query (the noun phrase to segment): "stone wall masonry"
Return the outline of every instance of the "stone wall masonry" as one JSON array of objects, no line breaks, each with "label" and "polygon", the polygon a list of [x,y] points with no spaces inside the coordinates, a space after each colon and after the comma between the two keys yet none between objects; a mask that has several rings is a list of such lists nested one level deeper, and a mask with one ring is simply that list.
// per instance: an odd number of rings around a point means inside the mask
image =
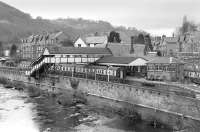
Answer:
[{"label": "stone wall masonry", "polygon": [[[187,97],[180,96],[163,93],[149,90],[150,89],[142,89],[138,87],[132,86],[130,85],[113,83],[103,82],[93,80],[79,79],[79,85],[78,89],[88,93],[112,99],[119,100],[131,103],[132,104],[138,104],[142,105],[156,109],[166,111],[173,112],[181,114],[185,116],[191,116],[200,119],[200,102],[199,100]],[[65,82],[68,82],[68,83],[65,85],[70,84],[69,82],[69,78],[65,78]],[[70,88],[70,85],[66,86]]]}]

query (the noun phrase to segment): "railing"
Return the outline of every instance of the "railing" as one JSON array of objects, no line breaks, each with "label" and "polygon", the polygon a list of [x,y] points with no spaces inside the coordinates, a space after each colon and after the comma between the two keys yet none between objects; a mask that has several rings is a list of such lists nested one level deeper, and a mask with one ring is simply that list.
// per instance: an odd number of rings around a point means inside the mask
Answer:
[{"label": "railing", "polygon": [[48,58],[44,58],[41,62],[33,66],[31,70],[25,73],[28,75],[30,75],[41,67],[45,62],[45,60]]}]

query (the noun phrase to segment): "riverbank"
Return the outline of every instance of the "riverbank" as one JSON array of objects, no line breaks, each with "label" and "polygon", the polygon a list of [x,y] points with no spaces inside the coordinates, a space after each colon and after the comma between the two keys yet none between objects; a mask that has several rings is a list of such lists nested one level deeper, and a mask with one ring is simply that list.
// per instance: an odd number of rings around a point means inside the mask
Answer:
[{"label": "riverbank", "polygon": [[96,107],[92,106],[88,104],[83,104],[65,105],[65,106],[58,104],[57,99],[55,96],[45,96],[41,97],[38,97],[31,100],[33,104],[34,103],[37,104],[36,111],[37,109],[37,114],[38,116],[34,119],[36,122],[40,122],[40,131],[51,130],[51,132],[62,132],[66,131],[75,132],[105,132],[109,131],[114,132],[127,132],[131,131],[136,132],[149,132],[170,132],[171,130],[164,128],[156,128],[147,122],[136,120],[130,117],[131,118],[125,117],[127,116],[120,115],[114,112],[109,111],[105,109],[100,109]]},{"label": "riverbank", "polygon": [[[35,86],[31,85],[29,87],[19,83],[9,82],[3,86],[11,85],[5,89],[9,91],[14,91],[21,95],[25,94],[28,95],[24,99],[24,103],[35,107],[28,107],[32,114],[32,117],[28,117],[37,127],[35,131],[39,131],[42,132],[48,130],[52,132],[62,132],[66,131],[77,132],[89,132],[87,131],[94,132],[110,131],[117,132],[126,132],[130,131],[141,132],[169,132],[170,130],[162,128],[155,128],[150,124],[146,122],[141,121],[131,120],[134,118],[126,118],[122,115],[120,115],[110,108],[104,109],[96,107],[88,102],[89,103],[82,103],[78,102],[74,103],[68,103],[73,100],[74,96],[73,92],[68,92],[60,94],[56,94],[52,92],[46,91],[40,89]],[[13,119],[12,125],[15,126],[15,122],[20,122],[21,118],[19,116],[18,119],[19,120]],[[65,96],[65,100],[60,100]],[[18,109],[24,109],[20,107],[19,107]],[[24,112],[25,117],[27,113]],[[8,130],[3,132],[9,132]],[[22,131],[23,132],[23,128]]]}]

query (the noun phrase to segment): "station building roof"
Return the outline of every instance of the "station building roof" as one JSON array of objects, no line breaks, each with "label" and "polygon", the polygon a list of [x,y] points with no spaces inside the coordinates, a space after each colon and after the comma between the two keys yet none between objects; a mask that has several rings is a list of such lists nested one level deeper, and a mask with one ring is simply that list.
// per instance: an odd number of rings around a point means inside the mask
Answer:
[{"label": "station building roof", "polygon": [[72,47],[47,47],[49,48],[45,48],[44,52],[44,56],[46,53],[46,55],[50,54],[48,55],[53,54],[79,54],[77,55],[84,54],[94,54],[101,55],[99,54],[104,55],[112,55],[111,51],[107,48],[100,48],[82,47],[78,48]]},{"label": "station building roof", "polygon": [[123,66],[142,66],[146,65],[147,60],[141,57],[122,57],[110,56],[106,56],[96,61],[96,63],[103,65],[108,65]]}]

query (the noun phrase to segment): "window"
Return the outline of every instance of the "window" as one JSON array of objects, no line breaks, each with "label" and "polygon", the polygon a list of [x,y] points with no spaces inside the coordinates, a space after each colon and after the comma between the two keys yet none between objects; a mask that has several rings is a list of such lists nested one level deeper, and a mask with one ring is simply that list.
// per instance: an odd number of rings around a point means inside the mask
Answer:
[{"label": "window", "polygon": [[94,44],[90,44],[89,43],[90,47],[94,47]]},{"label": "window", "polygon": [[107,75],[107,70],[104,70],[103,74],[106,75]]},{"label": "window", "polygon": [[161,65],[158,65],[158,70],[161,70],[162,72],[163,68],[163,65],[159,64]]},{"label": "window", "polygon": [[169,65],[168,70],[169,71],[176,71],[176,66],[174,65]]},{"label": "window", "polygon": [[154,65],[152,64],[148,64],[148,69],[149,71],[154,70]]},{"label": "window", "polygon": [[159,70],[159,66],[157,65],[155,65],[155,69],[156,71]]},{"label": "window", "polygon": [[167,65],[163,65],[162,69],[163,67],[163,71],[167,71],[167,67],[169,67]]}]

